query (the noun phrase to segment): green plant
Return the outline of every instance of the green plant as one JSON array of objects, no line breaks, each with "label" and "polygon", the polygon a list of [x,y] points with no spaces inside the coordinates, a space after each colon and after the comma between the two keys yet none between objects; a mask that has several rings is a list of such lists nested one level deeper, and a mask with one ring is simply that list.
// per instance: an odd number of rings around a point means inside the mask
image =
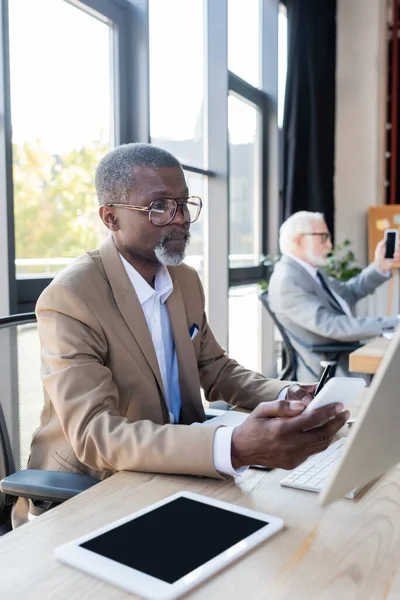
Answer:
[{"label": "green plant", "polygon": [[328,275],[337,279],[340,281],[345,282],[360,273],[363,270],[355,264],[355,256],[353,252],[350,248],[352,241],[346,240],[341,244],[336,244],[329,255],[328,254],[327,262],[324,268]]}]

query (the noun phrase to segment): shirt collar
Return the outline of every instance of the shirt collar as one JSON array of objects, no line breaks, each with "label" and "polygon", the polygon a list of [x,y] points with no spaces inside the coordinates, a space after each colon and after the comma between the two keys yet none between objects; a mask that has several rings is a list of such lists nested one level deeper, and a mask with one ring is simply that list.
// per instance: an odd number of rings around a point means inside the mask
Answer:
[{"label": "shirt collar", "polygon": [[173,283],[169,271],[164,265],[160,265],[155,276],[155,286],[153,289],[133,266],[120,254],[120,257],[127,274],[134,288],[140,303],[142,305],[151,297],[156,294],[160,295],[161,303],[164,303],[173,291]]},{"label": "shirt collar", "polygon": [[297,257],[290,253],[286,254],[288,256],[299,264],[315,279],[317,279],[317,269],[307,262]]}]

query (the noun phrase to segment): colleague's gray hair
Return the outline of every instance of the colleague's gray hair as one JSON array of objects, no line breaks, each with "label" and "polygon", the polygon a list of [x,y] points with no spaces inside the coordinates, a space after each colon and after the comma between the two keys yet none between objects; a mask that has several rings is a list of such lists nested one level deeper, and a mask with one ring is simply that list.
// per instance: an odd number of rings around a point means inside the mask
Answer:
[{"label": "colleague's gray hair", "polygon": [[281,225],[279,235],[279,242],[280,252],[283,254],[292,253],[294,241],[299,233],[312,233],[311,224],[314,222],[325,222],[324,214],[316,212],[300,211],[293,214]]},{"label": "colleague's gray hair", "polygon": [[181,167],[180,163],[172,154],[165,150],[149,144],[135,143],[130,143],[119,146],[112,150],[102,158],[97,167],[95,175],[95,184],[98,200],[100,205],[107,203],[127,203],[129,195],[136,184],[137,180],[133,173],[134,167],[147,167],[151,168],[172,167]]}]

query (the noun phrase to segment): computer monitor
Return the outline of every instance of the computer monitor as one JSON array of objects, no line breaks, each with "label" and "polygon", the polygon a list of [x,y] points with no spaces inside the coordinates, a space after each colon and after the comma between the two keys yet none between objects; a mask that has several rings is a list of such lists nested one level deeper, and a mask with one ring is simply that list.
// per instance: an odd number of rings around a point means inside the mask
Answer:
[{"label": "computer monitor", "polygon": [[319,501],[321,505],[325,505],[344,496],[350,490],[367,484],[400,462],[400,326],[394,336],[363,399],[356,421],[352,426],[341,454],[326,485],[319,495]]}]

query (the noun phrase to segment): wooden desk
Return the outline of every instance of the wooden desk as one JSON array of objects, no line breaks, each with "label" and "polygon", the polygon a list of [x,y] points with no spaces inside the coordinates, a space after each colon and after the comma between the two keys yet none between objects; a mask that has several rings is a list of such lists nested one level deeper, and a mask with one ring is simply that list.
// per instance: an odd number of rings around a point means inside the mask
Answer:
[{"label": "wooden desk", "polygon": [[349,370],[352,372],[357,372],[369,374],[375,374],[382,359],[390,343],[390,341],[382,337],[378,337],[360,348],[350,353],[349,360]]},{"label": "wooden desk", "polygon": [[311,600],[399,599],[400,595],[400,568],[398,558],[400,554],[400,467],[385,476],[362,498],[353,501],[343,499],[324,509],[320,508],[315,494],[280,487],[279,482],[285,472],[249,470],[234,482],[179,476],[169,476],[123,472],[118,474],[24,526],[0,538],[0,596],[5,599],[42,600],[67,599],[121,600],[135,597],[56,561],[54,554],[55,547],[180,490],[189,490],[283,517],[286,525],[285,529],[191,593],[188,597],[199,600],[222,599],[282,599]]}]

